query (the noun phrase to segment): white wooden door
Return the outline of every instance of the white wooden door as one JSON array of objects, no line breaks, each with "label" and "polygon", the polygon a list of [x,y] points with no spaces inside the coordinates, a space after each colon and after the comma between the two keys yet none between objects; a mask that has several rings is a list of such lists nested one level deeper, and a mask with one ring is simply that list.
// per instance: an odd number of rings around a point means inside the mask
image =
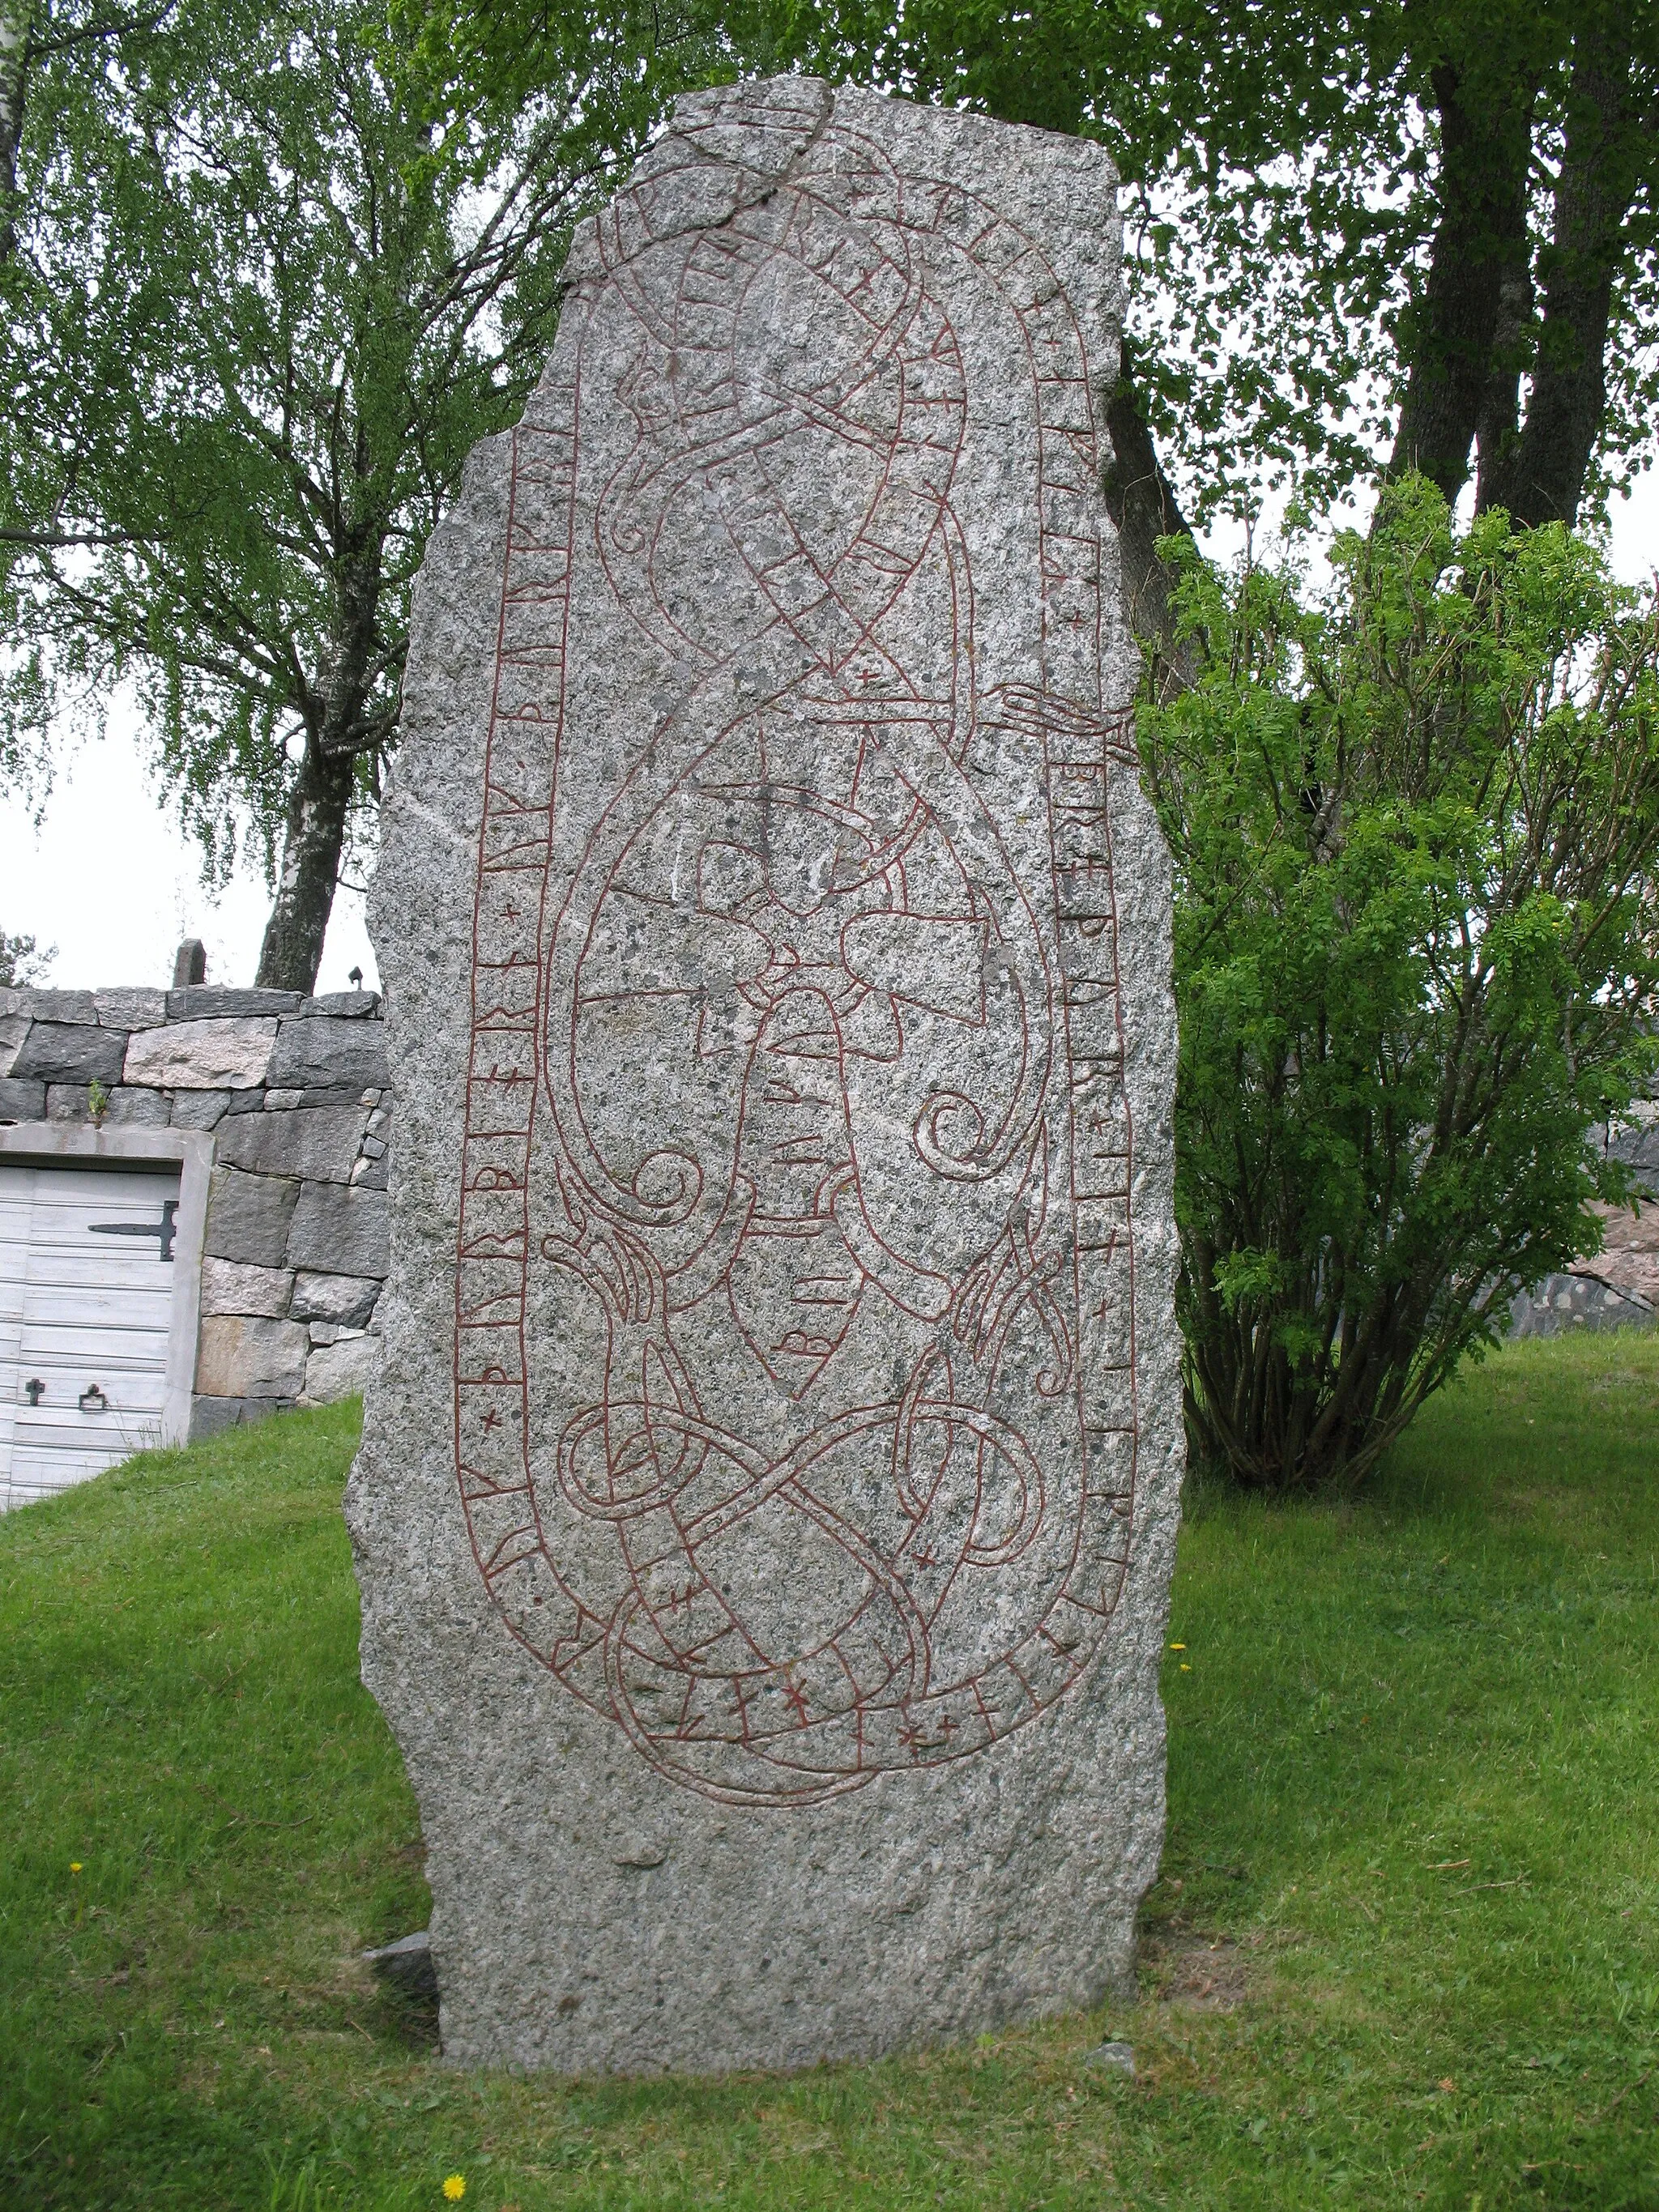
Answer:
[{"label": "white wooden door", "polygon": [[0,1161],[0,1510],[52,1493],[159,1441],[164,1400],[170,1311],[177,1270],[172,1250],[180,1182],[177,1167],[131,1172]]}]

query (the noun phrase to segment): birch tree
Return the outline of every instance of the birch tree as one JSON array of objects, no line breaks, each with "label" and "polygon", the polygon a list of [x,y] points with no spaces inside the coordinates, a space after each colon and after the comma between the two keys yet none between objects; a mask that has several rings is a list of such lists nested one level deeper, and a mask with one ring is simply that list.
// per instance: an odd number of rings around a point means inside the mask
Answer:
[{"label": "birch tree", "polygon": [[607,99],[607,72],[627,81],[627,55],[605,52],[527,99],[455,105],[416,51],[418,28],[374,0],[284,0],[272,9],[181,3],[167,16],[128,21],[93,68],[37,66],[28,86],[12,187],[20,276],[9,298],[4,338],[11,391],[1,532],[12,652],[3,697],[13,757],[40,744],[68,701],[131,682],[184,821],[222,870],[249,833],[275,868],[275,896],[257,973],[260,984],[311,988],[343,860],[371,815],[396,732],[411,579],[473,443],[516,420],[550,344],[568,229],[618,157],[604,126],[627,106]]}]

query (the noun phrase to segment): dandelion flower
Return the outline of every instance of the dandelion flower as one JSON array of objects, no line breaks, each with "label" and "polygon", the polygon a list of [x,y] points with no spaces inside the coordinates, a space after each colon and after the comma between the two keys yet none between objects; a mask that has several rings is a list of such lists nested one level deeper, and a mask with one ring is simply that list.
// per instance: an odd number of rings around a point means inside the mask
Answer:
[{"label": "dandelion flower", "polygon": [[1187,1672],[1191,1671],[1191,1666],[1187,1662],[1184,1662],[1181,1663],[1179,1671]]},{"label": "dandelion flower", "polygon": [[77,1875],[83,1870],[82,1863],[77,1861],[70,1863],[70,1870],[72,1875]]},{"label": "dandelion flower", "polygon": [[1176,1642],[1170,1644],[1168,1648],[1174,1652],[1182,1652],[1186,1650],[1188,1647],[1184,1643]]},{"label": "dandelion flower", "polygon": [[452,2203],[458,2202],[465,2196],[466,2186],[465,2177],[458,2172],[447,2177],[442,2185],[442,2192],[446,2199]]}]

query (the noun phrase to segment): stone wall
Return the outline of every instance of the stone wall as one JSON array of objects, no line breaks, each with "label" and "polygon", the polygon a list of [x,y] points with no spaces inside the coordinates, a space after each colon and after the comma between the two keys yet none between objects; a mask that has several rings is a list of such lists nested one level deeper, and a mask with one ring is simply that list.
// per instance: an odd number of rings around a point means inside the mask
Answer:
[{"label": "stone wall", "polygon": [[380,997],[360,990],[307,999],[295,993],[201,986],[179,989],[0,990],[0,1123],[58,1121],[184,1127],[212,1133],[215,1152],[203,1260],[201,1321],[191,1432],[195,1436],[294,1406],[332,1401],[360,1389],[379,1358],[376,1306],[387,1265],[386,1158],[390,1112]]},{"label": "stone wall", "polygon": [[1532,1295],[1516,1300],[1510,1333],[1517,1336],[1554,1335],[1573,1328],[1608,1328],[1651,1325],[1659,1309],[1659,1102],[1649,1100],[1638,1103],[1628,1121],[1603,1131],[1601,1140],[1607,1154],[1633,1167],[1638,1195],[1637,1207],[1599,1208],[1605,1223],[1603,1251],[1569,1272],[1547,1277]]}]

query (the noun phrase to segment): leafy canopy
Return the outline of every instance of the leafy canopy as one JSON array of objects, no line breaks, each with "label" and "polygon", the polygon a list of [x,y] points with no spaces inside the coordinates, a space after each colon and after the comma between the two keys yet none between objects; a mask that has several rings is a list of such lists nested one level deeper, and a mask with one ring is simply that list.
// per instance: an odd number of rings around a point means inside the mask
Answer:
[{"label": "leafy canopy", "polygon": [[[1659,13],[1593,0],[1382,0],[1360,8],[1292,0],[1045,0],[1014,11],[980,0],[738,0],[718,12],[732,52],[754,69],[797,66],[1105,143],[1127,186],[1129,327],[1143,402],[1192,515],[1259,504],[1265,487],[1289,485],[1320,507],[1372,477],[1393,437],[1407,374],[1424,342],[1423,302],[1437,228],[1464,180],[1449,181],[1437,105],[1449,86],[1492,155],[1516,137],[1530,176],[1522,252],[1541,288],[1553,262],[1553,194],[1574,102],[1575,48],[1598,14],[1611,13],[1630,55],[1635,179],[1630,206],[1606,210],[1619,239],[1595,495],[1651,463],[1653,414],[1659,392]],[[532,79],[542,14],[536,0],[483,0],[478,15],[497,39],[494,66]],[[1526,316],[1510,343],[1522,363],[1536,336]]]},{"label": "leafy canopy", "polygon": [[0,340],[11,398],[5,445],[3,614],[15,651],[5,697],[13,763],[27,757],[67,699],[134,681],[189,823],[226,866],[240,807],[269,843],[279,832],[296,746],[357,757],[365,800],[395,728],[410,588],[426,542],[476,441],[517,420],[550,346],[568,227],[609,171],[587,82],[555,84],[528,101],[446,105],[410,28],[377,0],[284,0],[264,8],[178,0],[105,45],[49,56],[32,77],[20,159],[19,244]]},{"label": "leafy canopy", "polygon": [[0,927],[0,988],[25,988],[43,982],[56,949],[40,950],[36,938],[31,934],[8,934]]}]

